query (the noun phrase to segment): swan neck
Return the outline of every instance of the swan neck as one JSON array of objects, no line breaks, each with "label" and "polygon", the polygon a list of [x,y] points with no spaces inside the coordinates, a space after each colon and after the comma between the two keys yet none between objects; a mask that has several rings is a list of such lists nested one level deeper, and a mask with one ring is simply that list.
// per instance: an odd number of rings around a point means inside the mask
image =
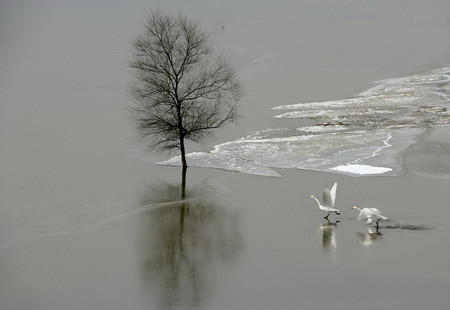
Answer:
[{"label": "swan neck", "polygon": [[319,206],[321,205],[320,201],[313,195],[310,196],[317,202]]}]

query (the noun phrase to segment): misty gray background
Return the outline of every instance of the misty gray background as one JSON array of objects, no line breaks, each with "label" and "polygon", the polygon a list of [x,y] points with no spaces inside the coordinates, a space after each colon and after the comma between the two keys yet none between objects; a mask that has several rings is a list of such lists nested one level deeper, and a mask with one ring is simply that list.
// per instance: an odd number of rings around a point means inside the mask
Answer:
[{"label": "misty gray background", "polygon": [[[249,131],[285,127],[270,109],[276,105],[347,98],[369,88],[376,80],[422,73],[450,62],[449,0],[417,0],[363,1],[352,0],[296,1],[117,1],[22,1],[0,0],[0,308],[8,310],[93,309],[335,309],[447,309],[449,305],[448,181],[417,176],[356,178],[308,171],[284,170],[280,179],[258,177],[207,169],[188,169],[188,184],[206,189],[206,201],[195,206],[186,238],[186,255],[193,255],[202,266],[194,278],[184,269],[180,269],[181,289],[177,294],[166,285],[172,276],[170,259],[162,260],[159,274],[147,266],[155,263],[155,253],[164,252],[168,232],[154,224],[163,220],[170,224],[178,214],[143,208],[142,197],[156,195],[148,187],[180,182],[180,169],[153,165],[167,156],[150,153],[147,162],[132,159],[129,151],[136,147],[135,134],[126,107],[131,103],[127,93],[127,84],[131,76],[128,67],[132,40],[141,30],[147,11],[156,7],[175,14],[181,12],[199,21],[203,29],[212,34],[216,46],[225,50],[232,58],[247,91],[241,103],[241,121],[217,133],[216,139],[203,146],[189,145],[189,151],[210,149],[213,145],[235,139]],[[392,221],[386,224],[382,237],[367,247],[356,234],[368,234],[367,228],[354,221],[355,215],[350,208],[354,205],[380,207]],[[335,180],[339,182],[337,203],[343,211],[338,227],[329,227],[309,195],[320,195],[323,187],[332,185]],[[210,227],[224,227],[221,234]]]}]

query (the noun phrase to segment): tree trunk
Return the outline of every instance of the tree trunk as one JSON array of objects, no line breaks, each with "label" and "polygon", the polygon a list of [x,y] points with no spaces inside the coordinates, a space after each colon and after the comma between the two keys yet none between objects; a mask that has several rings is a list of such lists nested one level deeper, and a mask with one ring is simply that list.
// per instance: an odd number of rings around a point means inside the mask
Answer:
[{"label": "tree trunk", "polygon": [[182,136],[180,139],[181,161],[182,159],[182,175],[181,194],[181,199],[185,199],[186,195],[186,181],[187,165],[185,148],[184,143],[184,139]]},{"label": "tree trunk", "polygon": [[182,200],[186,198],[186,182],[187,166],[183,166],[182,171],[182,179],[181,194],[181,198]]}]

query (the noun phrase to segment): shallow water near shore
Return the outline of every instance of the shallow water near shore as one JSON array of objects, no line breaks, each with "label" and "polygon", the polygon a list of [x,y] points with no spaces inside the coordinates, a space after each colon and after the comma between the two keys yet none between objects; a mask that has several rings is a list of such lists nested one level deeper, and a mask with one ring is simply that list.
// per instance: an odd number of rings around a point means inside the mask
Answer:
[{"label": "shallow water near shore", "polygon": [[[366,0],[262,1],[257,5],[248,1],[60,1],[1,1],[0,6],[0,247],[0,310],[190,309],[241,310],[288,309],[449,309],[450,172],[447,117],[449,17],[448,0],[375,2]],[[217,133],[216,139],[203,145],[188,145],[190,152],[209,152],[219,145],[219,151],[232,153],[227,163],[244,173],[236,152],[249,153],[245,174],[216,169],[189,167],[187,200],[179,201],[180,168],[156,165],[170,157],[143,152],[134,139],[133,125],[128,121],[127,72],[131,39],[140,32],[146,11],[157,6],[170,12],[184,11],[188,17],[198,18],[207,31],[213,33],[215,44],[230,54],[247,91],[241,103],[241,121]],[[338,182],[336,206],[342,215],[331,214],[328,222],[310,195],[321,197],[323,188]],[[380,208],[389,221],[380,222],[379,231],[356,220],[354,205]],[[285,118],[299,102],[308,105],[308,113],[316,113],[325,106],[334,108],[328,119]],[[342,152],[342,145],[363,145],[354,155],[383,155],[375,160],[351,162],[352,152]],[[383,114],[384,124],[371,120],[374,131],[347,121]],[[399,93],[405,99],[394,112],[397,118],[391,123],[384,103],[399,102]],[[353,170],[372,168],[368,173],[354,178]],[[212,167],[223,163],[223,157],[209,161]],[[263,153],[278,146],[286,152]],[[253,140],[262,146],[248,151]],[[376,101],[379,96],[391,96],[391,100]],[[309,166],[297,165],[311,157]],[[392,169],[381,175],[379,168]],[[239,140],[245,140],[244,148],[239,148]],[[334,153],[326,150],[334,142]],[[404,132],[399,120],[410,129]]]}]

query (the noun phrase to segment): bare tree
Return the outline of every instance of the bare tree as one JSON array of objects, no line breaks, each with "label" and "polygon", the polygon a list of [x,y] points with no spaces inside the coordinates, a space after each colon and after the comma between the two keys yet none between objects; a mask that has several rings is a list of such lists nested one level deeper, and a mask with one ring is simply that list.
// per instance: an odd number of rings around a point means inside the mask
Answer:
[{"label": "bare tree", "polygon": [[185,188],[187,163],[186,158],[186,140],[202,143],[213,135],[213,130],[236,120],[237,104],[242,96],[242,88],[227,58],[213,50],[208,36],[199,28],[198,24],[181,15],[177,16],[167,15],[155,10],[147,18],[144,26],[145,31],[133,41],[134,54],[130,64],[135,74],[130,92],[136,104],[132,107],[132,117],[136,121],[139,137],[156,151],[180,151],[183,170],[182,188]]}]

